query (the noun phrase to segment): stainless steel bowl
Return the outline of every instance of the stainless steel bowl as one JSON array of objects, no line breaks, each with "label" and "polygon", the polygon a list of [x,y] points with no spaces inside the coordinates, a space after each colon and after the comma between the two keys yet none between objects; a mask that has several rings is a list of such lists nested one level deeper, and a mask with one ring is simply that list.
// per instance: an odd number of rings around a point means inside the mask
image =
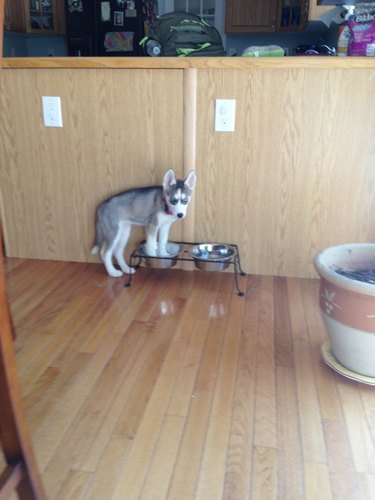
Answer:
[{"label": "stainless steel bowl", "polygon": [[229,245],[214,243],[203,243],[189,248],[189,254],[194,260],[196,267],[199,269],[207,271],[223,271],[229,266],[230,260],[234,255],[235,249]]},{"label": "stainless steel bowl", "polygon": [[143,259],[147,267],[164,269],[172,267],[176,265],[177,260],[178,256],[181,252],[182,248],[180,244],[169,242],[167,244],[167,251],[171,256],[171,258],[165,257],[166,258],[156,257],[151,257],[146,255],[145,248],[145,244],[142,244],[139,249],[139,252]]}]

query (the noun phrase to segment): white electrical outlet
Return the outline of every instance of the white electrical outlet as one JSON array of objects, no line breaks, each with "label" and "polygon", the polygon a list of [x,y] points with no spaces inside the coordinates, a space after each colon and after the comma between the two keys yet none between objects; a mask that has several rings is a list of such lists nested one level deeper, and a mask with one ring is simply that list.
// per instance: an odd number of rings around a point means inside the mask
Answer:
[{"label": "white electrical outlet", "polygon": [[216,99],[215,104],[215,131],[230,132],[235,132],[235,117],[236,99]]},{"label": "white electrical outlet", "polygon": [[60,97],[52,96],[42,96],[43,121],[45,127],[63,127],[61,107],[61,101]]}]

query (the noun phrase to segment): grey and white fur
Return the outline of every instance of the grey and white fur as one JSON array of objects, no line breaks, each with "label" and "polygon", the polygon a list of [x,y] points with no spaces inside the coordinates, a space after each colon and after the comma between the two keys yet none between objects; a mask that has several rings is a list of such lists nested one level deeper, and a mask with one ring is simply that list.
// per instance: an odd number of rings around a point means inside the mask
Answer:
[{"label": "grey and white fur", "polygon": [[[196,182],[196,175],[194,171],[190,171],[185,180],[176,179],[174,172],[171,168],[165,174],[162,185],[131,189],[113,196],[99,205],[96,214],[96,232],[95,241],[91,251],[93,255],[99,252],[108,274],[113,277],[119,277],[124,274],[133,274],[136,270],[125,262],[124,253],[130,234],[132,225],[146,226],[146,243],[145,250],[147,255],[151,256],[168,257],[167,246],[170,227],[177,219],[183,219],[186,215],[187,210]],[[114,265],[114,258],[117,263],[119,270]]]}]

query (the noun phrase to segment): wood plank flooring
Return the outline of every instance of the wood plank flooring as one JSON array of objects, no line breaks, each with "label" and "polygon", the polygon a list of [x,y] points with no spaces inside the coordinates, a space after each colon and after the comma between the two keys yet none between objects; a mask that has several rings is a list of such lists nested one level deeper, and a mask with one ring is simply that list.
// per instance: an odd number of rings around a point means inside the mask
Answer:
[{"label": "wood plank flooring", "polygon": [[240,277],[241,288],[247,290],[244,298],[235,293],[233,274],[142,269],[135,275],[131,288],[124,288],[124,280],[106,277],[102,265],[16,259],[6,259],[8,288],[17,336],[15,346],[28,422],[44,484],[50,499],[131,500],[231,500],[308,499],[367,500],[375,497],[375,388],[348,380],[331,370],[321,360],[320,347],[326,336],[317,302],[319,281],[263,276]]}]

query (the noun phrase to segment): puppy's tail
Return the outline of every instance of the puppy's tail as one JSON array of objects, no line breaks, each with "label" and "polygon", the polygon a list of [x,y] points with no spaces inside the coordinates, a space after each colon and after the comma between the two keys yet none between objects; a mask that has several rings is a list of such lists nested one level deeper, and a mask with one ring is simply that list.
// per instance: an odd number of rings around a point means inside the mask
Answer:
[{"label": "puppy's tail", "polygon": [[96,255],[98,253],[99,249],[99,245],[95,244],[94,245],[91,250],[91,254],[94,255]]}]

